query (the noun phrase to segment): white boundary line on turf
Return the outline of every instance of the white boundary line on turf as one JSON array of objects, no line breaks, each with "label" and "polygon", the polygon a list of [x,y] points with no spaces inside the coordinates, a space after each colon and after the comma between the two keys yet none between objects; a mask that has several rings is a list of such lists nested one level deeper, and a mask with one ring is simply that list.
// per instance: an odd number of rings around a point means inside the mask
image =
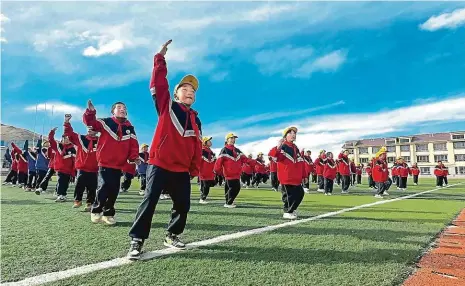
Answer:
[{"label": "white boundary line on turf", "polygon": [[[218,243],[267,232],[294,225],[337,215],[347,212],[369,207],[403,200],[411,198],[438,190],[462,184],[462,182],[441,188],[437,188],[393,199],[385,200],[381,200],[376,202],[339,210],[304,219],[258,228],[220,236],[205,240],[186,244],[187,249],[193,249]],[[100,270],[121,266],[132,263],[136,263],[124,257],[98,263],[81,266],[63,271],[53,272],[27,278],[23,280],[15,282],[1,283],[5,286],[26,286],[39,285],[93,272]],[[140,260],[148,260],[185,251],[179,249],[168,248],[144,253]]]}]

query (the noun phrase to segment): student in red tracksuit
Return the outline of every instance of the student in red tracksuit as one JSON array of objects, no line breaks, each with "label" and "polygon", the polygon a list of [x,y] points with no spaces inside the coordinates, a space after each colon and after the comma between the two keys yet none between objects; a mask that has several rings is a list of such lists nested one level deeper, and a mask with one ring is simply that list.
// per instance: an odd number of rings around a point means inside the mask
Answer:
[{"label": "student in red tracksuit", "polygon": [[215,173],[223,172],[226,181],[225,186],[225,198],[226,202],[223,207],[230,208],[235,208],[236,206],[234,202],[239,193],[241,188],[240,181],[240,177],[242,168],[242,164],[246,163],[253,164],[251,159],[247,158],[239,149],[234,146],[237,136],[233,133],[228,133],[225,138],[225,145],[220,152],[214,168]]},{"label": "student in red tracksuit", "polygon": [[400,190],[405,191],[407,187],[407,182],[409,174],[411,174],[410,168],[408,166],[404,161],[404,159],[400,157],[398,160],[397,168],[397,172],[399,177],[399,182],[400,180],[399,186]]},{"label": "student in red tracksuit", "polygon": [[265,183],[266,181],[266,176],[267,174],[265,164],[263,157],[263,153],[259,152],[255,161],[254,174],[255,172],[254,178],[252,182],[252,186],[258,187],[261,182]]},{"label": "student in red tracksuit", "polygon": [[251,183],[251,181],[253,177],[255,165],[255,160],[252,159],[252,154],[249,154],[248,159],[249,157],[249,161],[242,164],[242,167],[241,172],[242,170],[241,177],[241,181],[244,187],[248,189]]},{"label": "student in red tracksuit", "polygon": [[368,177],[368,186],[371,188],[375,188],[375,186],[372,175],[372,169],[371,162],[370,162],[365,169],[366,172]]},{"label": "student in red tracksuit", "polygon": [[[311,159],[309,156],[305,155],[305,151],[303,150],[302,149],[301,154],[302,158],[304,159],[304,163],[306,175],[307,178],[309,178],[311,173]],[[310,182],[309,179],[307,183],[303,185],[304,191],[305,193],[309,193],[309,188]]]},{"label": "student in red tracksuit", "polygon": [[383,146],[376,154],[372,162],[373,178],[376,184],[377,189],[376,198],[383,198],[382,195],[390,195],[386,192],[390,187],[393,181],[389,178],[389,174],[388,165],[386,159],[387,149]]},{"label": "student in red tracksuit", "polygon": [[216,161],[216,157],[215,153],[211,150],[212,142],[211,143],[212,137],[202,137],[202,161],[200,167],[200,171],[199,175],[201,187],[200,190],[201,193],[199,203],[202,204],[207,204],[207,198],[210,192],[210,188],[215,186],[216,182],[215,181],[214,166]]},{"label": "student in red tracksuit", "polygon": [[98,180],[97,176],[98,174],[98,165],[96,157],[97,144],[98,140],[97,133],[90,128],[89,127],[87,135],[82,135],[75,133],[70,123],[71,114],[65,115],[64,130],[64,135],[68,137],[70,142],[73,143],[76,149],[76,154],[75,167],[77,170],[76,180],[74,194],[74,201],[73,208],[78,208],[82,206],[82,200],[85,189],[87,191],[86,206],[85,211],[90,211],[93,203],[95,199]]},{"label": "student in red tracksuit", "polygon": [[339,159],[337,159],[335,160],[336,164],[336,184],[339,186],[341,183],[342,177],[339,170]]},{"label": "student in red tracksuit", "polygon": [[363,166],[364,168],[363,164],[358,163],[356,167],[356,177],[357,175],[356,179],[358,180],[356,180],[357,184],[362,184],[362,178]]},{"label": "student in red tracksuit", "polygon": [[128,255],[129,259],[138,260],[140,257],[144,240],[148,238],[155,209],[163,189],[166,190],[173,202],[171,213],[171,219],[168,225],[164,245],[169,247],[181,249],[185,248],[185,244],[179,239],[179,235],[184,231],[188,213],[190,209],[191,189],[191,179],[198,176],[202,159],[202,142],[201,123],[196,111],[192,109],[199,85],[197,78],[192,75],[184,76],[174,89],[174,100],[171,99],[167,77],[167,68],[165,56],[170,40],[163,45],[159,53],[154,56],[154,62],[150,85],[150,90],[158,116],[158,122],[149,152],[149,165],[146,172],[147,180],[146,193],[137,211],[135,220],[128,235],[132,238]]},{"label": "student in red tracksuit", "polygon": [[119,193],[120,187],[121,172],[126,165],[140,162],[138,155],[139,146],[134,128],[127,118],[127,109],[125,104],[121,102],[114,103],[111,108],[112,117],[102,118],[96,118],[96,111],[91,101],[89,99],[87,108],[83,116],[83,123],[87,126],[91,127],[95,132],[99,132],[100,134],[97,146],[96,156],[99,168],[98,175],[98,184],[96,198],[92,206],[91,213],[91,222],[98,223],[102,221],[108,225],[113,225],[117,222],[114,217],[116,212],[114,206]]},{"label": "student in red tracksuit", "polygon": [[57,196],[56,202],[64,202],[67,200],[66,196],[70,181],[70,177],[74,175],[74,169],[76,154],[76,150],[69,140],[68,136],[64,135],[63,134],[61,142],[57,142],[54,138],[57,128],[53,128],[49,133],[48,138],[50,144],[50,148],[55,152],[55,170],[57,173],[58,181],[56,186],[56,190]]},{"label": "student in red tracksuit", "polygon": [[276,152],[276,148],[278,147],[275,146],[269,151],[268,156],[270,164],[270,177],[272,189],[277,192],[280,184],[278,179],[277,172],[277,158],[270,155],[271,154],[274,152]]},{"label": "student in red tracksuit", "polygon": [[297,147],[294,143],[296,139],[297,132],[297,128],[292,126],[283,130],[283,138],[278,142],[276,150],[272,152],[272,156],[277,158],[278,177],[282,186],[282,200],[284,204],[283,209],[284,211],[283,218],[288,219],[296,219],[297,215],[296,211],[303,199],[304,195],[304,191],[302,185],[306,183],[308,180],[305,169],[304,161]]},{"label": "student in red tracksuit", "polygon": [[306,152],[306,157],[309,163],[309,175],[312,179],[313,181],[313,175],[315,172],[314,167],[315,169],[313,161],[311,157],[311,152],[312,151],[308,150]]},{"label": "student in red tracksuit", "polygon": [[393,165],[391,169],[391,174],[393,182],[396,184],[397,189],[400,189],[400,184],[399,171],[397,167],[398,163],[398,159],[397,158]]},{"label": "student in red tracksuit", "polygon": [[325,194],[326,195],[332,195],[333,187],[335,178],[336,178],[337,167],[336,163],[333,159],[333,155],[331,151],[326,153],[327,160],[325,165],[323,174],[325,182],[324,184]]},{"label": "student in red tracksuit", "polygon": [[18,176],[18,187],[22,188],[23,186],[26,190],[27,177],[28,171],[28,161],[24,154],[24,151],[22,150],[17,146],[13,143],[11,143],[11,145],[18,159],[17,158],[18,163],[17,165],[18,173],[17,178]]},{"label": "student in red tracksuit", "polygon": [[449,174],[449,169],[443,165],[444,166],[443,171],[443,176],[444,186],[448,186],[448,177],[447,177]]},{"label": "student in red tracksuit", "polygon": [[350,161],[348,157],[349,151],[345,150],[339,154],[338,159],[338,169],[341,176],[341,180],[342,194],[345,194],[349,192],[348,190],[350,185]]},{"label": "student in red tracksuit", "polygon": [[445,174],[447,177],[448,172],[447,169],[442,162],[443,161],[438,161],[438,163],[435,167],[434,174],[436,177],[436,186],[441,187],[445,186],[444,177]]},{"label": "student in red tracksuit", "polygon": [[413,165],[411,169],[411,172],[413,176],[413,182],[415,186],[418,185],[418,178],[420,173],[420,169],[418,167],[417,163],[413,163]]},{"label": "student in red tracksuit", "polygon": [[17,157],[13,149],[10,153],[11,159],[12,161],[11,168],[3,184],[1,185],[11,185],[15,186],[16,185],[18,170],[18,166]]},{"label": "student in red tracksuit", "polygon": [[[45,193],[48,187],[49,182],[54,174],[55,174],[55,151],[49,146],[47,150],[46,157],[49,161],[48,168],[48,170],[45,176],[39,185],[35,192],[38,196],[41,193]],[[49,141],[48,144],[50,145]]]},{"label": "student in red tracksuit", "polygon": [[356,183],[356,166],[354,162],[353,163],[353,159],[350,159],[350,164],[351,180],[351,184],[353,187]]},{"label": "student in red tracksuit", "polygon": [[318,183],[318,187],[317,192],[324,192],[324,178],[323,176],[324,166],[326,162],[326,152],[325,150],[321,150],[318,157],[315,161],[314,164],[317,176]]}]

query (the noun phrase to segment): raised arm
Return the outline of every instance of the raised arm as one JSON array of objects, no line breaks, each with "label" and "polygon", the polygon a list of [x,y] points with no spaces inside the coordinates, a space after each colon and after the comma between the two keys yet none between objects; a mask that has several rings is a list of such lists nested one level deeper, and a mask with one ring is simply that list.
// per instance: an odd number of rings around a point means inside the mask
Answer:
[{"label": "raised arm", "polygon": [[58,128],[56,127],[49,132],[48,139],[50,144],[50,148],[57,153],[58,153],[58,148],[57,143],[54,137],[55,135],[55,133]]},{"label": "raised arm", "polygon": [[11,141],[11,145],[13,149],[13,151],[17,154],[21,154],[23,153],[21,149],[15,144],[12,142]]},{"label": "raised arm", "polygon": [[167,46],[171,43],[171,39],[162,46],[162,47],[159,53],[154,56],[154,64],[150,84],[150,89],[155,105],[158,115],[162,114],[168,110],[170,101],[169,86],[167,78],[167,68],[165,59],[165,55],[167,50]]},{"label": "raised arm", "polygon": [[64,126],[64,135],[68,137],[71,143],[72,143],[75,145],[79,145],[79,135],[73,131],[73,129],[69,121],[70,121],[71,117],[72,117],[71,114],[67,114],[65,115]]},{"label": "raised arm", "polygon": [[96,117],[96,112],[95,108],[92,103],[90,99],[89,101],[88,99],[87,108],[83,116],[83,123],[87,126],[91,126],[95,132],[102,132],[103,128],[102,123],[97,120]]}]

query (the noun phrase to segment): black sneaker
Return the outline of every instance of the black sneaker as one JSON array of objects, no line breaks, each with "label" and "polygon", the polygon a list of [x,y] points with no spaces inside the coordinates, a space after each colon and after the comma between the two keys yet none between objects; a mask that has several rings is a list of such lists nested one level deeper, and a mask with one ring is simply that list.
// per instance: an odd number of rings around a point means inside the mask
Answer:
[{"label": "black sneaker", "polygon": [[182,242],[180,240],[178,236],[170,234],[169,234],[165,237],[164,244],[164,245],[171,248],[184,249],[186,248],[185,244]]},{"label": "black sneaker", "polygon": [[141,256],[142,252],[142,249],[144,241],[141,239],[133,238],[130,243],[130,247],[127,255],[128,259],[133,260],[139,260]]}]

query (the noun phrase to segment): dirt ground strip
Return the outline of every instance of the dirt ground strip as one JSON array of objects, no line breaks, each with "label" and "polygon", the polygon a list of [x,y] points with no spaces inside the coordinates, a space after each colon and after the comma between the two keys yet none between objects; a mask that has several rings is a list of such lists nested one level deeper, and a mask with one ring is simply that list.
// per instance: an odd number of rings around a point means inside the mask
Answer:
[{"label": "dirt ground strip", "polygon": [[426,254],[421,258],[417,265],[419,269],[404,282],[403,286],[465,286],[465,208],[452,223],[441,235],[435,243],[434,247]]}]

